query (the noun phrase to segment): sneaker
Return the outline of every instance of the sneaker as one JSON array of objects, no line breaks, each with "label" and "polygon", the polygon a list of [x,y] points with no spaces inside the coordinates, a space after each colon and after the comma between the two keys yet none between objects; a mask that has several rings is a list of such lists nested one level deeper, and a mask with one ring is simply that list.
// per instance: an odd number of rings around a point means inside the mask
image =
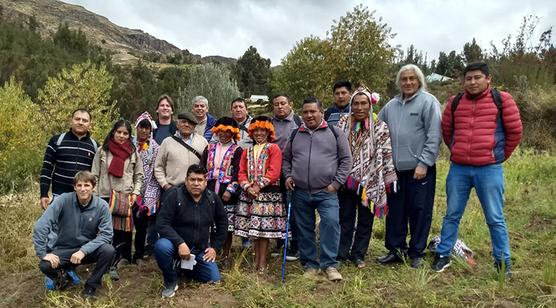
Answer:
[{"label": "sneaker", "polygon": [[71,279],[72,283],[75,285],[79,285],[81,281],[79,276],[78,275],[74,270],[71,270],[67,272],[67,274]]},{"label": "sneaker", "polygon": [[126,259],[122,259],[117,263],[116,267],[118,268],[122,268],[122,267],[130,265],[130,261]]},{"label": "sneaker", "polygon": [[54,280],[53,280],[47,276],[45,276],[45,286],[46,290],[50,291],[54,291],[56,288]]},{"label": "sneaker", "polygon": [[364,260],[360,259],[355,259],[353,262],[353,263],[358,269],[362,269],[367,267],[366,262],[365,264]]},{"label": "sneaker", "polygon": [[153,255],[154,249],[154,244],[147,244],[145,247],[144,251],[143,258],[147,258],[152,255]]},{"label": "sneaker", "polygon": [[178,290],[178,286],[177,282],[172,282],[174,283],[165,284],[165,287],[161,294],[162,298],[170,298],[174,296],[176,291]]},{"label": "sneaker", "polygon": [[276,257],[280,257],[282,255],[278,252],[273,252],[269,255],[274,258]]},{"label": "sneaker", "polygon": [[433,271],[438,272],[442,272],[448,267],[451,265],[450,258],[451,257],[445,256],[441,256],[437,254],[431,266]]},{"label": "sneaker", "polygon": [[341,281],[343,278],[336,268],[332,267],[328,267],[325,271],[326,275],[328,280],[336,282],[337,281]]},{"label": "sneaker", "polygon": [[318,273],[318,269],[314,268],[306,268],[304,271],[303,276],[304,278],[313,279],[317,277]]},{"label": "sneaker", "polygon": [[415,258],[411,258],[410,266],[413,268],[417,269],[422,267],[423,263],[423,258],[421,257],[417,257]]},{"label": "sneaker", "polygon": [[95,300],[96,298],[96,292],[95,288],[88,286],[86,286],[81,293],[82,298],[83,298],[86,300]]},{"label": "sneaker", "polygon": [[111,266],[113,267],[110,267],[109,274],[110,278],[114,281],[118,281],[120,278],[116,267],[115,266]]},{"label": "sneaker", "polygon": [[296,261],[299,259],[299,252],[294,253],[291,251],[287,251],[286,254],[286,261],[291,261],[289,262]]}]

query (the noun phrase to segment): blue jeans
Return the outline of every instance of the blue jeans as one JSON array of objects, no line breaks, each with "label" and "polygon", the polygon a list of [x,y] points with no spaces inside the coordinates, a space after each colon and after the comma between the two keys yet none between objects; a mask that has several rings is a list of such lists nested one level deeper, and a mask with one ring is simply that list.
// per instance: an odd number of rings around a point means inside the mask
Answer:
[{"label": "blue jeans", "polygon": [[[177,270],[179,267],[178,259],[179,260],[178,250],[171,241],[165,238],[160,238],[155,244],[154,253],[157,263],[162,272],[165,284],[173,283],[177,281]],[[203,260],[204,252],[191,247],[191,253],[195,255],[195,259],[197,263],[193,268],[193,270],[182,270],[187,277],[200,282],[215,282],[221,279],[220,273],[216,262],[208,262]]]},{"label": "blue jeans", "polygon": [[510,252],[508,232],[503,211],[504,205],[504,184],[503,169],[501,164],[493,164],[479,167],[473,166],[459,165],[452,162],[446,182],[447,202],[447,210],[443,222],[441,233],[441,241],[437,248],[437,253],[443,256],[449,256],[454,244],[457,239],[460,220],[463,215],[470,193],[472,187],[474,187],[482,207],[490,233],[492,244],[492,255],[497,263],[505,262],[506,266],[510,266]]},{"label": "blue jeans", "polygon": [[[337,267],[337,263],[336,259],[339,245],[340,232],[339,217],[339,201],[336,193],[329,193],[322,191],[312,194],[306,191],[295,190],[292,195],[292,209],[295,216],[298,235],[298,245],[301,265],[306,269],[311,268],[318,268],[325,269],[329,267]],[[317,249],[315,231],[315,208],[320,216],[320,265],[317,261]]]}]

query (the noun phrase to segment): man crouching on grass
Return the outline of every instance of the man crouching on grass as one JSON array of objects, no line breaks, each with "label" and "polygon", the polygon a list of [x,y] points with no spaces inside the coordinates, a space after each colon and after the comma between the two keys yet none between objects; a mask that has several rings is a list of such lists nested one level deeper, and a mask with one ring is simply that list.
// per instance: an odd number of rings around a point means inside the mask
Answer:
[{"label": "man crouching on grass", "polygon": [[[71,282],[71,277],[66,273],[81,264],[96,263],[94,270],[85,285],[82,295],[86,299],[95,297],[97,289],[101,287],[102,276],[107,270],[113,259],[115,251],[111,244],[113,232],[111,215],[107,203],[103,200],[93,195],[93,191],[96,185],[96,179],[90,171],[80,171],[75,175],[73,183],[74,192],[63,193],[53,201],[34,226],[33,241],[37,255],[41,260],[39,266],[41,271],[54,281],[57,290],[64,290]],[[57,225],[58,237],[51,250],[47,249],[48,235],[53,227]]]},{"label": "man crouching on grass", "polygon": [[[154,247],[154,254],[159,267],[162,271],[164,282],[163,298],[173,297],[178,287],[177,267],[183,269],[186,276],[192,279],[203,283],[219,281],[221,277],[216,261],[217,250],[221,249],[226,238],[228,230],[227,213],[219,197],[214,193],[206,189],[207,183],[205,167],[195,164],[189,167],[185,179],[185,184],[172,188],[165,193],[157,219],[156,226],[160,236]],[[215,225],[215,229],[211,231]]]}]

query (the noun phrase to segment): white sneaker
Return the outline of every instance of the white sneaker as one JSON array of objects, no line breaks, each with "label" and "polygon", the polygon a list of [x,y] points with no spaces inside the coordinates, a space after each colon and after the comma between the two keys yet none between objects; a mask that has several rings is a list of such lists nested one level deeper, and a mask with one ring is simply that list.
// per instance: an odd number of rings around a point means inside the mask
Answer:
[{"label": "white sneaker", "polygon": [[341,281],[343,278],[336,268],[332,267],[328,267],[325,272],[328,280],[336,282],[337,281]]}]

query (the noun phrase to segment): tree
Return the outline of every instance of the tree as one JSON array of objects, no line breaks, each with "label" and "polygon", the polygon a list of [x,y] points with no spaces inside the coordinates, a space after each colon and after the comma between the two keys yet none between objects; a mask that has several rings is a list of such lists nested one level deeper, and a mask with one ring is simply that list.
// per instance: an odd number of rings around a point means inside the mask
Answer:
[{"label": "tree", "polygon": [[333,23],[326,39],[322,40],[316,37],[306,38],[298,43],[282,61],[282,68],[277,76],[276,89],[290,94],[295,93],[295,99],[301,99],[300,95],[314,94],[321,98],[330,96],[332,83],[340,79],[351,80],[354,84],[363,83],[375,91],[384,93],[388,83],[388,77],[394,57],[394,49],[389,43],[389,39],[393,37],[390,29],[380,18],[376,20],[373,12],[369,12],[368,8],[359,4],[350,12]]},{"label": "tree", "polygon": [[191,101],[193,97],[201,95],[207,98],[209,102],[209,112],[217,117],[220,117],[229,114],[231,100],[240,96],[240,92],[235,81],[231,77],[231,72],[222,66],[209,63],[192,67],[189,76],[189,81],[179,93],[175,102],[178,111],[191,110],[192,105]]},{"label": "tree", "polygon": [[341,17],[339,21],[333,24],[330,31],[330,49],[327,54],[326,63],[328,68],[331,72],[329,84],[339,79],[347,79],[356,84],[363,83],[375,91],[384,93],[388,82],[387,77],[394,58],[394,49],[389,43],[389,39],[393,37],[391,30],[380,18],[375,20],[374,13],[362,5],[356,5],[352,11]]},{"label": "tree", "polygon": [[273,86],[273,93],[286,93],[296,102],[300,102],[306,97],[310,95],[322,98],[330,93],[330,84],[322,80],[327,74],[325,60],[329,42],[312,36],[303,39],[297,43],[284,59],[281,66],[275,73],[275,83]]},{"label": "tree", "polygon": [[436,64],[435,72],[439,74],[453,78],[457,78],[463,70],[464,68],[463,60],[461,56],[457,55],[455,51],[451,51],[449,54],[443,53],[445,52],[440,52],[438,61]]},{"label": "tree", "polygon": [[46,135],[43,128],[44,120],[38,106],[31,101],[31,99],[24,91],[21,83],[16,82],[13,77],[0,88],[0,123],[0,164],[0,194],[5,193],[11,189],[18,189],[26,184],[31,175],[37,175],[42,162],[41,156],[46,142]]},{"label": "tree", "polygon": [[475,38],[473,38],[471,44],[466,42],[463,48],[463,53],[464,59],[467,64],[478,61],[483,60],[483,56],[481,47],[477,44]]},{"label": "tree", "polygon": [[66,130],[71,113],[78,108],[86,108],[92,113],[92,133],[96,139],[103,139],[111,128],[113,123],[119,116],[115,103],[109,101],[111,88],[113,83],[113,78],[104,65],[97,66],[89,61],[84,63],[74,65],[69,69],[64,69],[57,75],[48,79],[43,89],[39,89],[38,100],[46,118],[44,124],[45,130],[51,134],[58,133]]},{"label": "tree", "polygon": [[256,48],[251,45],[242,56],[238,60],[234,68],[234,74],[237,80],[239,89],[246,98],[254,94],[265,94],[269,92],[270,88],[270,81],[271,75],[270,66],[271,62],[270,59],[265,59],[260,56]]}]

